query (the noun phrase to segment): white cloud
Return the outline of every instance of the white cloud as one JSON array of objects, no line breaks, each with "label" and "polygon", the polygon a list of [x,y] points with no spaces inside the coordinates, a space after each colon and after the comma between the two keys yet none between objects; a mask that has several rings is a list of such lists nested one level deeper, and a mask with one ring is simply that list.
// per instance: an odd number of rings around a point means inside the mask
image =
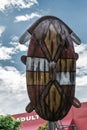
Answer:
[{"label": "white cloud", "polygon": [[[17,70],[14,66],[6,66],[4,67],[0,66],[0,87],[1,85],[0,90],[0,104],[2,104],[2,106],[0,108],[0,113],[3,114],[15,114],[25,112],[25,108],[29,101],[29,100],[26,87],[26,78],[25,73],[21,74],[21,72]],[[7,47],[0,45],[0,60],[9,60],[13,58],[12,56],[20,51],[24,51],[28,48],[24,45],[23,46],[18,43],[18,38],[17,36],[13,36],[12,38],[11,36],[11,43],[10,41],[11,47]],[[9,109],[6,109],[7,108]]]},{"label": "white cloud", "polygon": [[28,97],[26,87],[26,83],[25,74],[21,74],[17,69],[11,66],[9,68],[8,66],[4,67],[0,66],[0,87],[1,85],[0,90],[0,104],[2,104],[0,108],[0,113],[3,114],[11,114],[15,113],[13,114],[24,112],[25,110],[26,105],[27,105],[29,100]]},{"label": "white cloud", "polygon": [[21,8],[29,8],[35,4],[38,4],[37,0],[28,0],[30,1],[24,0],[0,0],[0,11],[4,12],[5,10],[10,8],[15,7],[19,9],[19,8],[23,9]]},{"label": "white cloud", "polygon": [[1,43],[0,46],[0,60],[11,60],[13,55],[14,55],[21,51],[27,51],[28,48],[26,44],[25,45],[21,45],[18,41],[18,37],[17,36],[13,36],[15,37],[12,37],[12,39],[10,43],[8,44],[11,44],[11,47],[7,47],[2,45]]},{"label": "white cloud", "polygon": [[80,100],[82,102],[87,101],[87,92],[86,94],[87,90],[87,44],[83,44],[83,43],[80,45],[75,47],[76,52],[79,54],[79,59],[77,61],[77,70],[76,85],[76,95]]},{"label": "white cloud", "polygon": [[5,30],[5,27],[4,26],[0,26],[0,38],[2,34]]},{"label": "white cloud", "polygon": [[[78,76],[77,75],[76,82],[76,97],[78,97],[78,99],[82,102],[86,102],[87,100],[87,74],[86,75]],[[86,71],[87,72],[87,68]]]},{"label": "white cloud", "polygon": [[21,74],[16,68],[11,66],[12,67],[8,66],[4,67],[0,66],[0,76],[1,74],[0,79],[1,83],[0,84],[9,90],[13,90],[11,91],[15,90],[14,91],[18,90],[19,86],[20,88],[20,90],[26,89],[24,88],[25,84],[25,74]]},{"label": "white cloud", "polygon": [[79,67],[83,67],[87,69],[87,44],[83,44],[83,43],[80,45],[75,47],[76,52],[79,54],[79,59],[77,61],[77,66]]},{"label": "white cloud", "polygon": [[28,49],[29,48],[25,45],[18,44],[15,49],[19,51],[27,51]]},{"label": "white cloud", "polygon": [[12,41],[18,41],[19,39],[19,37],[15,35],[13,36],[11,36]]},{"label": "white cloud", "polygon": [[13,22],[16,22],[27,21],[35,17],[41,17],[41,15],[37,13],[31,13],[33,14],[29,14],[17,16],[15,17],[15,21]]},{"label": "white cloud", "polygon": [[8,44],[11,44],[14,48],[15,52],[22,51],[27,51],[28,48],[26,44],[22,45],[17,41],[19,41],[19,37],[15,36],[12,36],[11,38],[11,42]]},{"label": "white cloud", "polygon": [[11,55],[15,53],[14,48],[10,47],[12,48],[9,48],[4,46],[0,46],[0,60],[7,60],[11,59]]}]

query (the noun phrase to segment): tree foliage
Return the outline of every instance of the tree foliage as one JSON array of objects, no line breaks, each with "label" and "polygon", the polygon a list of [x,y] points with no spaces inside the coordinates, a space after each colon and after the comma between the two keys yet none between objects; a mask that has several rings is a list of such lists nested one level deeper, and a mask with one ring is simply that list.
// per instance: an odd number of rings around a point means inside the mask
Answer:
[{"label": "tree foliage", "polygon": [[39,130],[48,130],[48,122],[43,126],[40,126],[36,129]]},{"label": "tree foliage", "polygon": [[20,120],[18,121],[10,115],[3,116],[5,115],[0,115],[0,130],[20,130],[21,121]]}]

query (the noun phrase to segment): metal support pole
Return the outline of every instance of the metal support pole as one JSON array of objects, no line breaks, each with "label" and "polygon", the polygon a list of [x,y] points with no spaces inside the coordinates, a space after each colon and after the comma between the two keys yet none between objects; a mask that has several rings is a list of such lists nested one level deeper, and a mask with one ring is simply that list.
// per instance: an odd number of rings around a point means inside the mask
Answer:
[{"label": "metal support pole", "polygon": [[72,128],[73,130],[77,130],[77,129],[76,125],[73,125]]},{"label": "metal support pole", "polygon": [[48,122],[49,126],[49,130],[55,130],[55,123],[50,121]]}]

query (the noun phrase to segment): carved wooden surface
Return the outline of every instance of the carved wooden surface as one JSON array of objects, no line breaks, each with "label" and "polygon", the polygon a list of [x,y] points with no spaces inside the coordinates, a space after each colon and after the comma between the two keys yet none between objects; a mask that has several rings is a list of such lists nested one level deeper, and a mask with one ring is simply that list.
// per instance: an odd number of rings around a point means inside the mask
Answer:
[{"label": "carved wooden surface", "polygon": [[71,30],[62,22],[58,19],[53,17],[51,17],[47,19],[43,19],[35,28],[32,33],[32,35],[29,46],[27,56],[26,58],[22,57],[22,61],[23,59],[24,58],[26,59],[26,75],[27,89],[30,100],[30,104],[26,107],[26,111],[30,113],[33,109],[34,110],[39,114],[39,116],[46,120],[53,121],[55,121],[63,118],[68,112],[72,105],[77,106],[75,107],[80,107],[80,103],[75,97],[74,99],[75,91],[76,70],[76,61],[78,56],[77,55],[74,50],[74,48],[72,40],[70,36],[70,32]]}]

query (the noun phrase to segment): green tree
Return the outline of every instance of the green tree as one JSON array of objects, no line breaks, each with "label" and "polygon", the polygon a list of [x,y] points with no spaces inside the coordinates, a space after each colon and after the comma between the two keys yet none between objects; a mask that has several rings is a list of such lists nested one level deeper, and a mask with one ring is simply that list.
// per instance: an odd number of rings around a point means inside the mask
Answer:
[{"label": "green tree", "polygon": [[0,115],[0,130],[20,130],[21,121],[20,120],[18,121],[10,115],[3,116],[5,115]]},{"label": "green tree", "polygon": [[39,130],[48,130],[48,122],[43,126],[40,126],[36,129]]}]

